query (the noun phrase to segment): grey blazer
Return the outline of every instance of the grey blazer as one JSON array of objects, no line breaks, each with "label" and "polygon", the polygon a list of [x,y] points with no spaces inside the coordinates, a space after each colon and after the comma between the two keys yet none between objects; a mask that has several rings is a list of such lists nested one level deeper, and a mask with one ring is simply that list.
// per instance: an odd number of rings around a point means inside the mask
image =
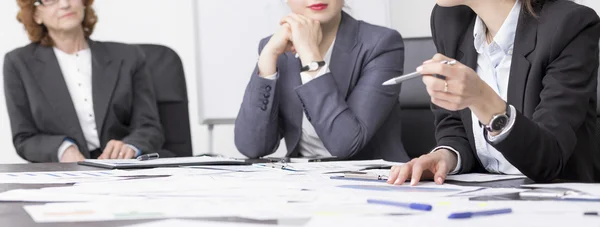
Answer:
[{"label": "grey blazer", "polygon": [[[327,149],[331,154],[342,159],[376,159],[381,158],[394,161],[405,161],[409,160],[401,141],[400,109],[398,101],[400,86],[381,86],[384,81],[403,74],[404,50],[403,39],[397,31],[356,20],[343,12],[342,19],[329,65],[331,72],[302,85],[300,75],[301,63],[291,52],[280,56],[277,62],[278,80],[271,80],[260,78],[257,67],[251,75],[235,125],[235,144],[239,151],[247,157],[256,158],[274,153],[283,137],[287,143],[288,156],[299,156],[298,145],[302,131],[302,117],[304,112]],[[270,39],[266,38],[259,43],[259,54]]]},{"label": "grey blazer", "polygon": [[[58,148],[67,137],[74,140],[85,158],[97,158],[98,152],[89,151],[74,108],[73,103],[52,47],[44,47],[35,42],[6,54],[4,65],[4,81],[6,102],[11,124],[14,144],[18,154],[23,158],[32,162],[59,162],[57,155]],[[92,89],[95,118],[102,148],[112,139],[121,140],[125,143],[133,145],[142,150],[143,153],[158,152],[163,144],[163,137],[150,76],[145,67],[144,55],[138,47],[124,44],[92,41],[88,41],[92,55]]]}]

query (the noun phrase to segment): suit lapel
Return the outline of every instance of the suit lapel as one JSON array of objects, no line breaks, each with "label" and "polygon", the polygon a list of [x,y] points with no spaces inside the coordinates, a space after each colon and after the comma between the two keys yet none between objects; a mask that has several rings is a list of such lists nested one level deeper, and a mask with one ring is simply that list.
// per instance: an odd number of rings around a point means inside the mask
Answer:
[{"label": "suit lapel", "polygon": [[97,125],[98,135],[102,135],[102,131],[108,108],[114,90],[118,80],[118,75],[122,60],[120,59],[112,59],[105,47],[102,43],[99,43],[89,40],[89,44],[92,54],[92,93],[96,125]]},{"label": "suit lapel", "polygon": [[39,87],[49,103],[53,108],[56,115],[60,120],[65,131],[72,135],[76,135],[74,139],[78,142],[79,147],[83,151],[87,151],[87,145],[74,107],[73,102],[64,78],[58,61],[52,47],[37,46],[31,65],[32,72],[35,77]]},{"label": "suit lapel", "polygon": [[358,32],[358,21],[357,21],[349,15],[342,11],[342,19],[337,33],[329,67],[332,74],[337,84],[337,86],[339,91],[346,99],[350,91],[358,79],[358,77],[354,76],[354,72],[359,53],[362,46],[357,42]]},{"label": "suit lapel", "polygon": [[[525,12],[521,12],[517,28],[514,44],[512,60],[509,79],[507,99],[508,103],[514,106],[518,111],[523,111],[525,88],[531,64],[527,57],[535,48],[536,44],[538,20],[532,16]],[[537,6],[535,10],[538,14],[540,11],[540,6]]]}]

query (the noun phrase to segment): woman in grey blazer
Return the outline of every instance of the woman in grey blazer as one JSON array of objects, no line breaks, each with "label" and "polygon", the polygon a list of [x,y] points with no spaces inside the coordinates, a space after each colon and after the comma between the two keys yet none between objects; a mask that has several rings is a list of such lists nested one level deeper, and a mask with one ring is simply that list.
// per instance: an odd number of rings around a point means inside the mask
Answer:
[{"label": "woman in grey blazer", "polygon": [[250,78],[235,126],[235,143],[239,151],[247,157],[256,158],[272,154],[277,148],[282,137],[286,139],[288,156],[335,156],[341,159],[383,159],[395,161],[407,161],[408,157],[402,145],[400,131],[400,109],[398,104],[399,86],[381,86],[384,81],[400,75],[403,71],[404,49],[402,37],[397,31],[356,20],[343,11],[344,0],[332,0],[324,1],[294,0],[286,2],[293,12],[281,20],[279,30],[273,35],[260,41],[258,63]]},{"label": "woman in grey blazer", "polygon": [[92,32],[97,19],[92,7],[93,0],[17,0],[20,7],[18,18],[25,27],[32,43],[8,53],[5,58],[4,69],[4,81],[6,102],[11,124],[15,148],[21,157],[32,162],[74,162],[89,158],[113,159],[134,157],[143,153],[159,151],[162,145],[163,139],[150,77],[145,69],[145,61],[140,48],[124,44],[96,42],[88,39]]}]

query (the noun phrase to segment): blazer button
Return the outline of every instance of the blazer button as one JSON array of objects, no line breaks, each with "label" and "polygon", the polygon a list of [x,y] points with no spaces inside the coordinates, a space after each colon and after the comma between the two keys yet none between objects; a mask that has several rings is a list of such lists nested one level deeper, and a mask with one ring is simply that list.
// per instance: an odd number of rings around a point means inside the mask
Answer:
[{"label": "blazer button", "polygon": [[268,93],[264,93],[263,96],[265,98],[269,98],[270,96],[270,94]]},{"label": "blazer button", "polygon": [[266,111],[267,110],[267,106],[263,105],[261,108],[261,110]]},{"label": "blazer button", "polygon": [[264,101],[263,99],[263,104],[266,105],[270,102],[266,99]]},{"label": "blazer button", "polygon": [[269,85],[268,84],[265,88],[265,89],[267,92],[271,91],[272,87]]}]

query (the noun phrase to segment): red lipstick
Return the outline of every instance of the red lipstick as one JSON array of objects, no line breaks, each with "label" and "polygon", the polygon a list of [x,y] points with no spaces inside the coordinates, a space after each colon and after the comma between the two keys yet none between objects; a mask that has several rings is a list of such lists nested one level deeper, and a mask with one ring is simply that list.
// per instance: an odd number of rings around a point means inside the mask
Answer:
[{"label": "red lipstick", "polygon": [[309,8],[316,11],[320,11],[325,10],[328,6],[328,4],[318,3],[316,4],[311,5],[307,8]]}]

